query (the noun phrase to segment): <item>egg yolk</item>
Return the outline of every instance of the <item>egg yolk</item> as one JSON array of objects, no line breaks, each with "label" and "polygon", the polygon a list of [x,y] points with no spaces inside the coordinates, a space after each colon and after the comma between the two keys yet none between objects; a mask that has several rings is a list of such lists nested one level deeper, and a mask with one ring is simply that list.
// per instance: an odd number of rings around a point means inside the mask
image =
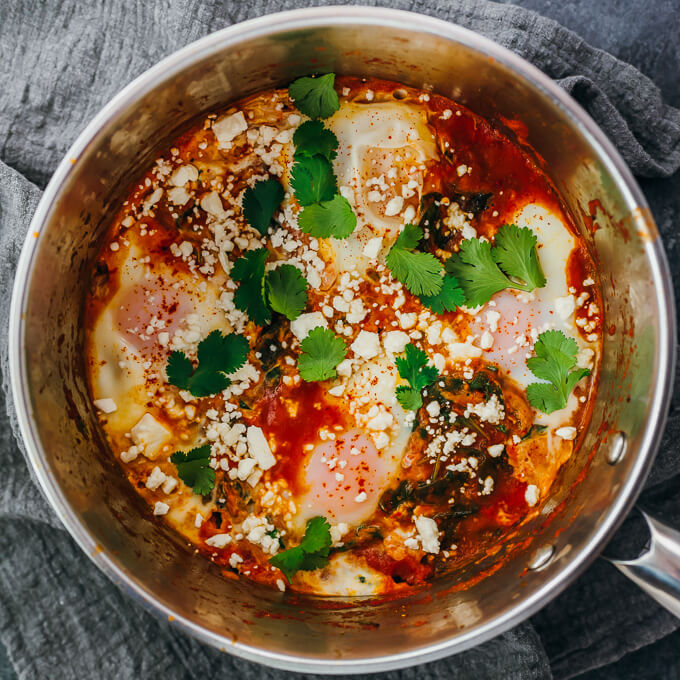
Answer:
[{"label": "egg yolk", "polygon": [[389,464],[381,458],[373,441],[360,431],[355,430],[337,436],[335,440],[328,440],[317,445],[310,455],[305,468],[304,475],[309,490],[305,495],[300,505],[305,516],[323,515],[333,522],[356,523],[373,512],[389,472]]}]

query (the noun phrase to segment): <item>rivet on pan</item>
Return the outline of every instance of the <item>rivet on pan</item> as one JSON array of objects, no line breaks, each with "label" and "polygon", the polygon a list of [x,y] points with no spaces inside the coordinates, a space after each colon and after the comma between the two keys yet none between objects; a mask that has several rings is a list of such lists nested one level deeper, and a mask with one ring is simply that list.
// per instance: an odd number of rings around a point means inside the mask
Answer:
[{"label": "rivet on pan", "polygon": [[540,570],[547,566],[552,559],[555,553],[555,546],[550,544],[546,544],[535,550],[528,563],[528,569],[534,571]]},{"label": "rivet on pan", "polygon": [[619,463],[624,457],[626,450],[627,438],[625,432],[619,431],[614,435],[612,443],[607,455],[607,462],[612,465]]}]

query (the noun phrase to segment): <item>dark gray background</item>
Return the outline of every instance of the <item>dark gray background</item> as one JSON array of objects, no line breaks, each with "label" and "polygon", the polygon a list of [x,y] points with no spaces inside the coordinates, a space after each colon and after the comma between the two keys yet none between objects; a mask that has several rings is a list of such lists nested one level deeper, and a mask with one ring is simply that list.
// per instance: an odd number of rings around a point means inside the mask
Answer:
[{"label": "dark gray background", "polygon": [[[580,35],[593,46],[601,48],[632,64],[657,83],[667,103],[680,107],[680,82],[678,75],[680,60],[680,41],[678,37],[680,2],[676,0],[651,0],[643,2],[628,0],[513,0],[512,4],[535,10],[559,22]],[[628,593],[635,588],[603,561],[598,561],[590,569],[606,572],[605,580],[611,583],[610,594],[589,591],[591,581],[583,577],[572,586],[570,599],[559,598],[532,621],[541,636],[549,657],[558,665],[561,657],[571,650],[564,649],[564,640],[568,638],[571,645],[579,644],[579,631],[556,631],[550,624],[551,612],[562,607],[583,607],[574,611],[574,620],[582,622],[583,611],[592,608],[592,602],[606,596],[616,597],[618,593]],[[680,632],[674,632],[625,656],[616,664],[577,676],[582,680],[606,679],[617,680],[656,678],[680,679]],[[680,214],[680,175],[669,179],[641,180],[641,186],[649,199],[662,234],[672,267],[680,274],[680,249],[674,228],[675,215]],[[15,675],[0,646],[0,680],[14,679]],[[611,643],[615,648],[622,621],[611,621]],[[676,296],[680,277],[675,275]],[[668,434],[663,445],[669,446],[671,438]],[[677,410],[677,397],[670,409]],[[574,590],[580,594],[580,598],[573,598]],[[647,500],[653,506],[654,498]],[[587,645],[587,635],[582,640]],[[590,615],[597,616],[597,609]]]}]

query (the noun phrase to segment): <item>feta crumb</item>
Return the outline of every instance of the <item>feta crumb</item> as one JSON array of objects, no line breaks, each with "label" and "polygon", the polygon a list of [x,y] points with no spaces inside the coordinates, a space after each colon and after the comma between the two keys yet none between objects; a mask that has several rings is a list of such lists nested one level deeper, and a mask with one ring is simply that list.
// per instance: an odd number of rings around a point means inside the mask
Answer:
[{"label": "feta crumb", "polygon": [[153,459],[158,451],[166,440],[171,436],[169,431],[154,418],[151,414],[147,412],[130,431],[131,440],[139,447],[147,458]]},{"label": "feta crumb", "polygon": [[281,579],[277,579],[276,584],[278,588],[281,592],[285,592],[286,588],[284,581]]},{"label": "feta crumb", "polygon": [[480,347],[485,350],[491,349],[494,343],[494,338],[492,334],[488,331],[484,331],[480,339]]},{"label": "feta crumb", "polygon": [[104,398],[102,399],[94,400],[93,403],[96,408],[106,414],[112,413],[117,410],[117,406],[114,400],[109,398]]},{"label": "feta crumb", "polygon": [[385,207],[385,216],[393,216],[398,214],[402,210],[403,206],[404,200],[402,196],[396,196],[391,199],[387,203]]},{"label": "feta crumb", "polygon": [[440,415],[440,404],[436,401],[432,401],[426,405],[426,410],[430,417],[435,418]]},{"label": "feta crumb", "polygon": [[363,359],[368,360],[378,355],[380,351],[380,342],[378,333],[366,331],[362,330],[351,345],[350,348],[356,355]]},{"label": "feta crumb", "polygon": [[150,490],[156,490],[166,480],[166,476],[158,466],[155,466],[146,481],[145,486]]},{"label": "feta crumb", "polygon": [[220,146],[225,145],[247,129],[248,126],[242,110],[235,113],[221,118],[214,122],[212,128]]},{"label": "feta crumb", "polygon": [[536,505],[539,499],[539,490],[537,486],[533,485],[528,485],[525,492],[525,499],[528,505],[532,507]]},{"label": "feta crumb", "polygon": [[468,166],[464,164],[462,164],[457,167],[457,173],[460,178],[468,172]]},{"label": "feta crumb", "polygon": [[422,549],[426,552],[436,554],[440,552],[439,533],[437,525],[434,519],[428,517],[421,516],[413,518],[420,538]]},{"label": "feta crumb", "polygon": [[309,335],[310,331],[317,327],[328,328],[328,323],[324,315],[320,312],[313,312],[302,314],[296,319],[290,323],[291,331],[300,342],[301,342]]},{"label": "feta crumb", "polygon": [[154,516],[160,516],[165,515],[169,511],[170,507],[169,505],[161,501],[157,501],[154,506],[153,511]]},{"label": "feta crumb", "polygon": [[504,444],[496,444],[491,446],[487,447],[487,450],[490,456],[494,458],[499,457],[503,452],[504,448]]},{"label": "feta crumb", "polygon": [[391,331],[386,333],[384,337],[383,343],[385,351],[393,354],[402,353],[410,340],[409,335],[402,331]]},{"label": "feta crumb", "polygon": [[354,500],[358,503],[362,503],[367,499],[367,495],[366,492],[362,491],[356,496]]},{"label": "feta crumb", "polygon": [[572,426],[565,426],[556,430],[555,433],[556,435],[565,440],[571,440],[575,439],[577,433],[577,429]]},{"label": "feta crumb", "polygon": [[568,319],[573,313],[575,309],[575,301],[573,295],[566,295],[568,296],[557,298],[555,300],[555,309],[558,316],[563,320]]},{"label": "feta crumb", "polygon": [[382,237],[376,237],[369,240],[364,247],[362,251],[363,255],[371,260],[376,259],[382,247]]},{"label": "feta crumb", "polygon": [[200,528],[203,522],[203,518],[201,514],[197,512],[195,518],[194,525],[196,528]]},{"label": "feta crumb", "polygon": [[275,465],[276,460],[272,453],[268,443],[261,428],[254,426],[249,426],[246,434],[249,452],[258,465],[263,470],[267,470]]},{"label": "feta crumb", "polygon": [[221,549],[227,546],[232,540],[232,535],[225,533],[216,534],[207,539],[206,540],[206,544],[217,549]]}]

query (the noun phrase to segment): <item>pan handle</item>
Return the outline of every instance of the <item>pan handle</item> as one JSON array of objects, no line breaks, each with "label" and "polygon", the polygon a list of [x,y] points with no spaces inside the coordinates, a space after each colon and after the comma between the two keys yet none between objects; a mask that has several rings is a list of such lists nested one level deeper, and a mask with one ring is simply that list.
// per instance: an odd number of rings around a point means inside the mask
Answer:
[{"label": "pan handle", "polygon": [[608,558],[618,569],[675,616],[680,618],[680,532],[670,527],[654,517],[640,510],[648,526],[650,535],[648,546],[639,557],[629,560],[619,560]]}]

